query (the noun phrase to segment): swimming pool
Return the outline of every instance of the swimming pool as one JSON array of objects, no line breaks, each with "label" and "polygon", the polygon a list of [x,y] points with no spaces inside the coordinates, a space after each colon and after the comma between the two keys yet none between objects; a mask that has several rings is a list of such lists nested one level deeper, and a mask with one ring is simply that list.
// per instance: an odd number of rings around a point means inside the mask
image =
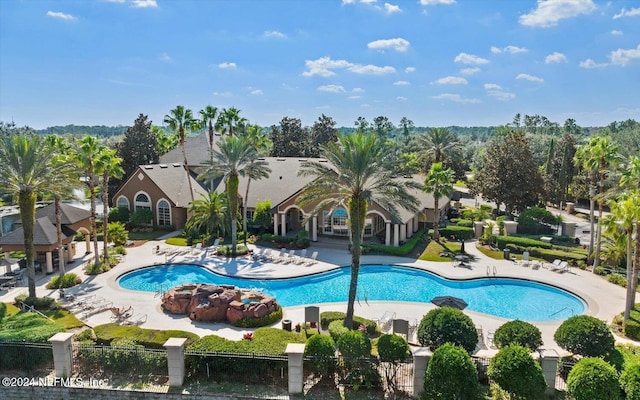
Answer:
[{"label": "swimming pool", "polygon": [[[584,313],[586,306],[582,299],[561,289],[531,281],[507,278],[482,278],[466,280],[449,280],[423,270],[395,265],[361,265],[358,283],[358,301],[400,301],[429,303],[433,297],[445,295],[460,297],[468,303],[467,309],[504,318],[531,321],[553,321]],[[216,274],[205,268],[188,264],[170,264],[144,268],[124,274],[117,280],[122,288],[134,290],[152,292],[162,288],[166,290],[178,285],[189,283],[204,283],[234,285],[238,287],[256,289],[275,297],[280,305],[287,307],[308,304],[315,304],[347,301],[350,278],[350,267],[345,267],[318,274],[296,278],[259,280],[229,277]]]}]

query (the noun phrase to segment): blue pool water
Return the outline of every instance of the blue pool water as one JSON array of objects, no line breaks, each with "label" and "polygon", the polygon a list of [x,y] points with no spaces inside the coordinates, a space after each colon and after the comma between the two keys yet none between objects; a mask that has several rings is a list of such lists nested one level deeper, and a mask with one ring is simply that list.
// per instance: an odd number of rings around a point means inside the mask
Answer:
[{"label": "blue pool water", "polygon": [[[532,321],[548,321],[561,320],[585,312],[585,303],[575,295],[551,286],[524,280],[504,278],[483,278],[467,280],[448,280],[431,273],[413,268],[389,265],[362,265],[360,271],[358,286],[358,297],[359,301],[400,301],[429,303],[433,297],[446,295],[462,298],[469,304],[466,309],[505,318]],[[350,278],[350,268],[346,267],[310,276],[286,279],[259,280],[228,277],[216,274],[205,268],[193,265],[171,264],[144,268],[124,274],[119,279],[120,286],[127,289],[152,292],[161,287],[165,290],[181,284],[194,283],[227,284],[243,288],[257,289],[276,298],[279,304],[285,307],[300,305],[347,301]]]}]

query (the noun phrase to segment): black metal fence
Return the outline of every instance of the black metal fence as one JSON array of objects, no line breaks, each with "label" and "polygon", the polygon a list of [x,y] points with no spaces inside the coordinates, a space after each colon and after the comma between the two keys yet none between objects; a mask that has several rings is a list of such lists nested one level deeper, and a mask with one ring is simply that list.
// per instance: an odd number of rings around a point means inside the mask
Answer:
[{"label": "black metal fence", "polygon": [[41,372],[43,376],[47,375],[54,370],[52,347],[51,343],[12,342],[0,342],[0,370],[4,373],[13,371],[20,372],[31,372],[29,373]]}]

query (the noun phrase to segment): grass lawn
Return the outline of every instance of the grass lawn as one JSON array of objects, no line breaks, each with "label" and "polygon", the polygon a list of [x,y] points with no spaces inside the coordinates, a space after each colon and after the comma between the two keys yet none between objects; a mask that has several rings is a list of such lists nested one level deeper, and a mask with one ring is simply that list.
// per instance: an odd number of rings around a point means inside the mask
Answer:
[{"label": "grass lawn", "polygon": [[159,231],[145,232],[129,232],[128,234],[129,240],[138,241],[143,241],[154,240],[161,236],[162,236],[168,233],[168,231],[160,230]]},{"label": "grass lawn", "polygon": [[453,258],[446,256],[447,257],[440,256],[440,253],[446,252],[451,253],[459,252],[462,246],[458,243],[448,242],[442,242],[440,243],[432,240],[428,245],[424,251],[418,259],[426,261],[446,262],[450,262]]},{"label": "grass lawn", "polygon": [[57,323],[63,325],[66,329],[70,329],[83,327],[86,325],[77,318],[74,314],[69,311],[65,309],[59,309],[55,310],[44,311],[43,314],[54,320]]}]

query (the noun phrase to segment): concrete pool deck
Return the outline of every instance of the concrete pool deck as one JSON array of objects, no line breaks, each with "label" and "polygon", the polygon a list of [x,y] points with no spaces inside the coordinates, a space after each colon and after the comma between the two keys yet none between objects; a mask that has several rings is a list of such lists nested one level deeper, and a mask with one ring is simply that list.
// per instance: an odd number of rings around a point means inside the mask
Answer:
[{"label": "concrete pool deck", "polygon": [[[182,250],[186,248],[172,247],[159,240],[126,249],[128,253],[119,265],[107,273],[93,276],[85,276],[81,266],[92,254],[76,260],[66,271],[80,275],[84,281],[79,286],[69,289],[67,293],[85,292],[108,300],[118,307],[132,307],[134,315],[147,316],[141,327],[153,329],[175,329],[188,331],[202,336],[214,334],[238,341],[247,329],[236,328],[224,323],[207,323],[193,322],[186,316],[169,315],[161,312],[159,294],[127,290],[118,285],[117,278],[124,273],[141,267],[167,263],[188,263],[202,265],[220,274],[249,278],[285,278],[321,272],[350,264],[350,254],[347,250],[313,244],[308,250],[308,255],[317,250],[319,263],[309,266],[256,262],[249,258],[227,259],[196,251],[172,255],[156,254],[156,248]],[[561,273],[542,268],[535,270],[529,267],[523,267],[509,260],[495,260],[487,257],[476,248],[474,243],[469,242],[466,246],[466,251],[477,259],[462,267],[455,267],[449,262],[429,262],[400,257],[363,255],[361,264],[393,264],[410,266],[430,271],[447,278],[460,279],[491,276],[495,276],[528,279],[563,288],[583,298],[588,305],[585,314],[593,316],[610,324],[613,317],[624,309],[625,289],[610,283],[588,271],[573,268],[569,271]],[[355,305],[355,315],[376,320],[388,311],[396,312],[396,318],[420,321],[425,314],[436,306],[432,304],[384,301],[367,301],[361,299]],[[466,310],[478,328],[482,328],[484,344],[480,346],[480,353],[496,351],[488,346],[487,333],[493,331],[509,320]],[[544,343],[543,348],[562,352],[553,340],[553,334],[561,322],[535,322],[541,331]],[[111,311],[107,310],[88,315],[82,319],[89,327],[111,322]],[[37,295],[58,298],[58,292],[44,287],[51,277],[37,274]],[[304,306],[284,308],[284,318],[292,320],[293,325],[304,321]],[[0,293],[0,301],[11,302],[18,294],[27,292],[25,285]],[[321,311],[346,311],[346,303],[317,304]],[[84,243],[78,243],[78,254],[84,250]],[[623,342],[630,342],[622,337],[616,339]]]}]

